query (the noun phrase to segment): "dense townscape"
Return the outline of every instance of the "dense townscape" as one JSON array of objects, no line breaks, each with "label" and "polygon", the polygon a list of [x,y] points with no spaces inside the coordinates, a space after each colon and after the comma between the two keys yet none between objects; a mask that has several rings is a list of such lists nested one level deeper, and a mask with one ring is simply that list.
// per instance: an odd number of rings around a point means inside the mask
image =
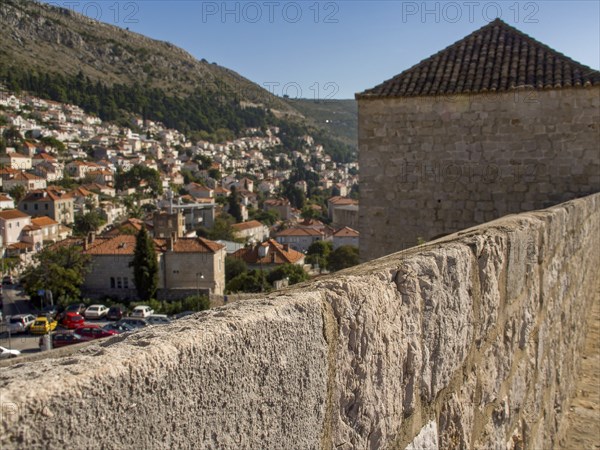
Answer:
[{"label": "dense townscape", "polygon": [[[135,117],[127,128],[87,114],[78,106],[46,100],[23,93],[16,94],[3,88],[0,92],[0,169],[2,187],[0,221],[5,274],[19,276],[40,261],[38,255],[66,245],[81,245],[82,253],[91,256],[93,270],[82,279],[82,291],[88,296],[126,298],[135,292],[133,277],[126,277],[135,244],[135,235],[143,228],[152,235],[160,264],[174,267],[181,263],[166,255],[219,255],[194,264],[194,275],[173,269],[170,277],[161,276],[157,288],[164,298],[178,298],[176,294],[199,289],[204,293],[223,296],[226,292],[250,292],[289,283],[289,269],[273,273],[276,268],[295,265],[302,269],[298,281],[327,269],[341,268],[357,262],[358,234],[355,230],[357,218],[357,162],[336,163],[310,135],[294,136],[295,142],[277,126],[246,129],[238,139],[223,129],[223,142],[203,140],[193,142],[178,130],[168,129],[160,123]],[[328,255],[341,247],[346,251],[328,268]],[[226,260],[235,268],[225,280]],[[114,258],[105,265],[98,263],[108,254]],[[113,262],[123,258],[123,268]]]}]

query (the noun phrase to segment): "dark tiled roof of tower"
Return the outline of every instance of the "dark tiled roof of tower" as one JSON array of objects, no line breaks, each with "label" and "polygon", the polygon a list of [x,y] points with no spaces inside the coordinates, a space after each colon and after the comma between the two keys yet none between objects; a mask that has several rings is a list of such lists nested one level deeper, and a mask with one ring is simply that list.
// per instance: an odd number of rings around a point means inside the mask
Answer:
[{"label": "dark tiled roof of tower", "polygon": [[577,62],[543,44],[497,18],[487,25],[380,85],[356,95],[357,99],[385,97],[402,97],[496,92],[509,91],[522,86],[537,89],[600,86],[600,72]]}]

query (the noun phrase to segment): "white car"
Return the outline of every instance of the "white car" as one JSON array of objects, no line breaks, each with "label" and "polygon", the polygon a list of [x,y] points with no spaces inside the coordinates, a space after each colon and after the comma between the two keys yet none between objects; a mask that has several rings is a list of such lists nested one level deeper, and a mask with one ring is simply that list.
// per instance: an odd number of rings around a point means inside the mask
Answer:
[{"label": "white car", "polygon": [[108,312],[109,308],[104,305],[100,305],[96,304],[90,306],[86,309],[84,313],[84,317],[87,319],[100,319],[105,317]]},{"label": "white car", "polygon": [[9,349],[0,346],[0,359],[4,359],[13,358],[21,355],[21,352],[18,350]]},{"label": "white car", "polygon": [[154,310],[149,307],[150,306],[141,305],[140,306],[136,306],[133,310],[131,314],[131,317],[142,318],[146,318],[154,314]]},{"label": "white car", "polygon": [[11,334],[23,333],[28,331],[30,327],[35,321],[36,317],[30,314],[19,314],[10,317],[8,324],[8,328]]}]

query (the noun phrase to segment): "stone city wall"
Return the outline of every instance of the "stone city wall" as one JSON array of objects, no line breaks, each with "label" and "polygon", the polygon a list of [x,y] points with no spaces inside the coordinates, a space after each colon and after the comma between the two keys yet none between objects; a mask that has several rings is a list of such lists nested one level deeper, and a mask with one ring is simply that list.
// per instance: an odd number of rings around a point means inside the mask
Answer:
[{"label": "stone city wall", "polygon": [[592,302],[599,302],[600,195],[592,195],[545,210],[510,216],[308,283],[199,314],[162,326],[42,356],[23,357],[0,366],[0,448],[108,448],[315,449],[550,449],[558,441],[561,418],[573,390],[587,313]]}]

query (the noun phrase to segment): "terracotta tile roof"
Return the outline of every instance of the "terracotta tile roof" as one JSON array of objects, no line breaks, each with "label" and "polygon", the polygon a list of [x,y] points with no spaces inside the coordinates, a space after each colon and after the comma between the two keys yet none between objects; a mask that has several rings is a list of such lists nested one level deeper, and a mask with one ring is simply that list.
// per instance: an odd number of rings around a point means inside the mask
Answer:
[{"label": "terracotta tile roof", "polygon": [[0,202],[12,201],[13,199],[7,195],[5,194],[0,194]]},{"label": "terracotta tile roof", "polygon": [[293,228],[289,228],[281,231],[276,234],[276,237],[285,237],[289,236],[302,237],[304,236],[309,237],[322,237],[324,233],[313,228],[305,228],[295,227]]},{"label": "terracotta tile roof", "polygon": [[289,206],[290,204],[289,200],[285,199],[268,199],[264,201],[264,205],[267,206]]},{"label": "terracotta tile roof", "polygon": [[[177,253],[214,253],[224,248],[224,245],[199,237],[195,238],[178,238],[173,245],[173,251]],[[156,239],[154,240],[158,250],[165,252],[167,248],[167,239]]]},{"label": "terracotta tile roof", "polygon": [[31,220],[33,224],[42,227],[50,226],[59,224],[57,222],[49,217],[45,216],[41,216],[41,217],[34,218]]},{"label": "terracotta tile roof", "polygon": [[[249,264],[263,264],[267,265],[278,264],[292,264],[297,262],[304,258],[304,254],[301,253],[292,249],[285,249],[284,246],[272,239],[270,239],[266,242],[256,246],[243,248],[235,252],[232,256],[243,260]],[[264,257],[260,257],[259,248],[269,248]]]},{"label": "terracotta tile roof", "polygon": [[373,88],[356,95],[357,99],[385,97],[398,97],[496,92],[509,91],[518,87],[526,86],[538,89],[581,87],[600,85],[600,72],[577,62],[541,43],[500,20],[496,19],[492,22],[432,56],[424,60],[393,78]]},{"label": "terracotta tile roof", "polygon": [[23,226],[23,231],[30,231],[41,230],[42,228],[42,227],[38,225],[31,224],[24,227]]},{"label": "terracotta tile roof", "polygon": [[8,210],[0,211],[0,219],[7,220],[17,219],[21,219],[30,217],[30,216],[16,209],[10,209],[12,210]]},{"label": "terracotta tile roof", "polygon": [[34,156],[33,159],[38,160],[42,160],[50,162],[56,162],[57,160],[48,154],[46,153],[41,153]]},{"label": "terracotta tile roof", "polygon": [[[133,255],[135,249],[136,235],[124,234],[110,236],[109,235],[96,237],[93,244],[83,252],[93,255]],[[202,238],[179,238],[174,242],[173,249],[174,253],[214,253],[225,247],[215,242]],[[168,247],[166,239],[154,239],[155,247],[157,253],[162,253],[166,252]]]},{"label": "terracotta tile roof", "polygon": [[235,224],[234,224],[230,227],[235,231],[242,231],[254,228],[263,227],[264,225],[260,222],[255,220],[251,220],[251,221]]},{"label": "terracotta tile roof", "polygon": [[334,205],[358,205],[358,201],[350,198],[336,196],[329,199],[328,198],[328,203],[330,203]]},{"label": "terracotta tile roof", "polygon": [[359,236],[359,232],[349,227],[345,227],[336,231],[333,235],[335,237],[357,237]]},{"label": "terracotta tile roof", "polygon": [[26,172],[21,172],[16,174],[13,178],[13,180],[22,181],[37,181],[44,180],[45,182],[45,179],[32,174],[30,174]]},{"label": "terracotta tile roof", "polygon": [[71,194],[57,189],[59,188],[49,187],[45,189],[32,190],[23,198],[22,202],[40,202],[57,201],[69,199],[74,198]]}]

